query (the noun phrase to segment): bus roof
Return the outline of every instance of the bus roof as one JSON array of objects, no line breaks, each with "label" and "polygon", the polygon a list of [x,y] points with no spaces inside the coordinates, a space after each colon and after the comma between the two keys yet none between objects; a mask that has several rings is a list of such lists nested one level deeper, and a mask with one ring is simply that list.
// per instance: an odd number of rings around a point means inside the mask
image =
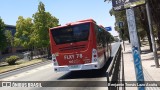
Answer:
[{"label": "bus roof", "polygon": [[101,25],[97,25],[100,27],[104,29],[106,28]]},{"label": "bus roof", "polygon": [[68,23],[67,24],[63,26],[58,26],[53,28],[49,28],[51,29],[60,28],[68,26],[73,25],[84,23],[90,22],[97,23],[92,19],[85,19],[87,20],[82,20],[74,22]]}]

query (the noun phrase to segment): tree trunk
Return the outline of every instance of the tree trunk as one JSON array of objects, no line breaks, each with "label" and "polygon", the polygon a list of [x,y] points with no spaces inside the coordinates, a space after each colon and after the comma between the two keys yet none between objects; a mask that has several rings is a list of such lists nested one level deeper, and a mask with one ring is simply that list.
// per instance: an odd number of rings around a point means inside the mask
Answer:
[{"label": "tree trunk", "polygon": [[158,31],[158,41],[157,41],[160,46],[160,16],[159,18],[160,14],[160,1],[158,0],[149,0],[150,7],[153,20],[155,23],[156,27]]},{"label": "tree trunk", "polygon": [[160,31],[158,31],[158,40],[157,41],[159,51],[160,49]]},{"label": "tree trunk", "polygon": [[47,55],[49,59],[51,56],[51,52],[50,47],[51,46],[47,47],[48,55]]},{"label": "tree trunk", "polygon": [[131,43],[130,39],[129,32],[128,33],[127,31],[128,35],[126,35],[129,41],[129,43]]},{"label": "tree trunk", "polygon": [[140,36],[137,31],[138,36],[137,34],[138,37],[139,47],[143,46],[141,45]]},{"label": "tree trunk", "polygon": [[33,60],[33,55],[34,47],[32,45],[31,50],[31,60]]},{"label": "tree trunk", "polygon": [[149,41],[150,51],[153,51],[152,46],[152,44],[150,34],[148,22],[146,11],[146,9],[143,10],[143,7],[139,7],[139,9],[141,13],[141,18],[140,19],[144,29],[146,31],[148,40]]},{"label": "tree trunk", "polygon": [[150,50],[151,51],[153,52],[152,44],[150,34],[148,25],[148,23],[146,28],[145,26],[146,34],[147,32],[147,37],[149,42]]}]

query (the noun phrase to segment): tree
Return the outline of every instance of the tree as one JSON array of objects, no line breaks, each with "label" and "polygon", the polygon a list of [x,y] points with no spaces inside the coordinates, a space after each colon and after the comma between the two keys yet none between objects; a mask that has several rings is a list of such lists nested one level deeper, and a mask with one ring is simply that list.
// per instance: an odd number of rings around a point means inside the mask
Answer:
[{"label": "tree", "polygon": [[6,47],[7,43],[6,43],[5,30],[5,25],[0,16],[0,51],[3,51]]},{"label": "tree", "polygon": [[45,5],[41,2],[39,2],[38,9],[38,10],[33,16],[33,20],[34,24],[33,28],[34,30],[32,35],[32,39],[31,39],[34,44],[36,48],[48,48],[48,52],[49,50],[49,31],[48,33],[49,28],[53,27],[58,26],[59,21],[58,20],[58,19],[50,14],[50,13],[45,11]]},{"label": "tree", "polygon": [[[135,8],[134,7],[135,14],[136,18],[135,16],[136,22],[137,32],[140,45],[141,45],[140,39],[142,39],[146,37],[147,36],[149,43],[151,52],[152,50],[152,46],[150,34],[148,24],[147,18],[145,10],[145,7],[143,6]],[[113,11],[113,8],[110,12],[110,14],[115,16],[116,20],[116,22],[121,21],[123,21],[125,24],[123,28],[121,30],[123,29],[124,31],[123,38],[125,38],[123,39],[128,38],[129,41],[129,33],[127,23],[126,17],[126,13],[125,10],[121,11]],[[120,30],[116,25],[115,30],[117,30],[119,33],[121,37],[122,35],[122,31],[120,31]]]},{"label": "tree", "polygon": [[12,50],[13,44],[13,38],[14,38],[11,31],[10,30],[6,30],[5,33],[7,44],[7,45],[11,47],[11,51]]},{"label": "tree", "polygon": [[148,0],[151,11],[152,17],[152,21],[154,25],[153,24],[154,28],[152,29],[154,29],[158,38],[157,42],[159,46],[160,49],[160,16],[159,18],[160,14],[160,1],[158,0]]},{"label": "tree", "polygon": [[136,16],[137,26],[139,27],[139,31],[141,28],[142,31],[140,33],[141,36],[139,37],[143,38],[145,34],[147,36],[149,43],[150,47],[150,51],[154,51],[152,49],[152,45],[151,40],[149,28],[147,16],[145,6],[141,6],[136,8],[135,7],[135,12]]},{"label": "tree", "polygon": [[[111,16],[114,15],[116,20],[115,25],[115,30],[118,32],[121,39],[124,38],[122,39],[126,40],[126,37],[129,41],[130,43],[129,33],[127,23],[126,15],[125,10],[121,11],[114,11],[112,8],[109,13],[110,13]],[[124,24],[125,25],[121,28],[119,28],[118,24],[117,26],[118,22],[123,22]],[[122,29],[123,31],[123,36],[122,33]]]},{"label": "tree", "polygon": [[[134,9],[136,16],[136,21],[138,29],[138,33],[141,38],[142,39],[147,36],[149,43],[151,52],[152,50],[152,46],[150,34],[149,29],[147,17],[146,11],[145,7],[146,9],[145,5],[140,5],[142,6],[135,7]],[[154,32],[153,33],[155,37],[158,37],[157,43],[158,42],[160,48],[160,28],[159,30],[160,26],[160,16],[159,18],[160,14],[160,0],[148,0],[151,11],[151,15],[153,24],[153,28]],[[121,12],[122,11],[116,12],[115,13],[112,9],[111,11],[113,15],[115,15],[116,18],[116,22],[118,19],[124,17],[120,14]],[[110,2],[112,1],[110,0],[104,0]],[[116,15],[117,14],[118,12],[118,15]]]},{"label": "tree", "polygon": [[21,46],[27,49],[29,49],[31,45],[30,38],[31,33],[33,32],[32,27],[33,25],[32,20],[33,19],[29,18],[24,19],[21,15],[20,17],[19,15],[18,20],[16,24],[16,31],[14,39],[15,44],[14,42],[15,46]]}]

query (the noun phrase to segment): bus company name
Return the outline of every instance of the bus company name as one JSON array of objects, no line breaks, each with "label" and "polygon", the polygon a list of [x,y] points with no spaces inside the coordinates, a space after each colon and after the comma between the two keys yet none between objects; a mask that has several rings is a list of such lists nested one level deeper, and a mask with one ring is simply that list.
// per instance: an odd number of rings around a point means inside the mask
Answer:
[{"label": "bus company name", "polygon": [[70,55],[64,55],[64,59],[67,60],[75,59],[82,58],[84,56],[81,54],[74,54]]}]

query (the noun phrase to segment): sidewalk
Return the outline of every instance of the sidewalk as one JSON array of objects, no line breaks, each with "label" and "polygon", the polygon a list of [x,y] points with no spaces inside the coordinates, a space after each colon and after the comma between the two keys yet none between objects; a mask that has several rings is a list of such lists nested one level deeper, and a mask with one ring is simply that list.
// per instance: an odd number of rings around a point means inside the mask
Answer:
[{"label": "sidewalk", "polygon": [[[149,46],[143,45],[143,47],[141,47],[142,55],[141,53],[141,58],[143,70],[143,74],[144,74],[145,81],[160,81],[160,68],[156,68],[155,65],[153,54],[152,52],[149,52]],[[123,51],[124,57],[124,67],[125,81],[136,81],[135,71],[134,66],[133,58],[131,48],[131,44],[130,44],[127,42],[125,42],[125,51]],[[146,90],[160,90],[160,87],[146,87]],[[137,87],[126,87],[126,90],[137,90]]]}]

